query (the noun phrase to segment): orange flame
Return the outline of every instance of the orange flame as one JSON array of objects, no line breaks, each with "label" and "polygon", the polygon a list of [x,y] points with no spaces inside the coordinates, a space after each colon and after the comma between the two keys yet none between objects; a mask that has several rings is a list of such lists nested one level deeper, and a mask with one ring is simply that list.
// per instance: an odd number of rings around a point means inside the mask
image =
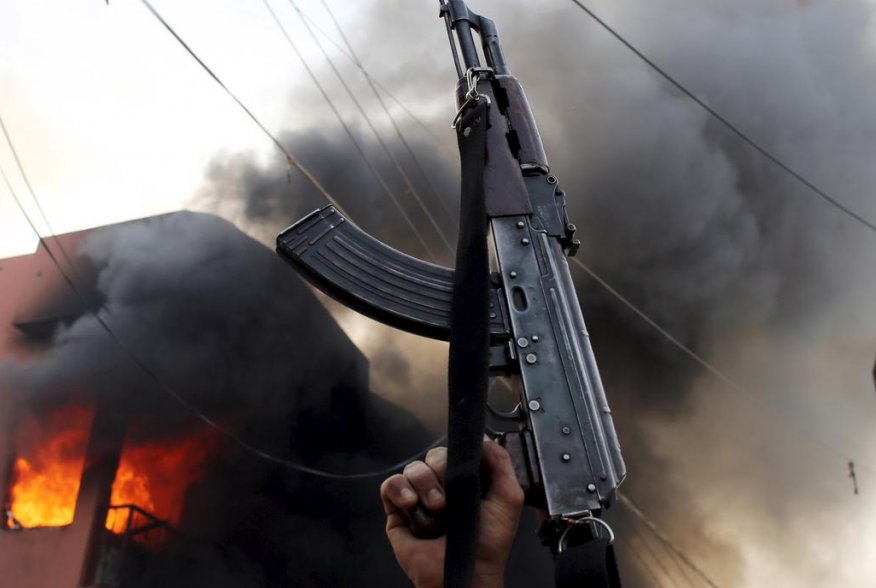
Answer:
[{"label": "orange flame", "polygon": [[[14,463],[6,526],[30,528],[68,525],[72,523],[84,464],[86,447],[94,411],[89,408],[68,408],[25,421],[16,432],[17,457]],[[205,463],[214,453],[218,440],[214,431],[208,429],[184,437],[124,446],[111,490],[110,506],[132,505],[172,525],[178,523],[186,492],[190,484],[202,476]],[[104,526],[116,534],[124,533],[130,523],[141,524],[149,521],[127,509],[110,508]]]},{"label": "orange flame", "polygon": [[70,408],[47,415],[42,421],[46,424],[38,424],[36,419],[30,419],[18,428],[16,445],[23,445],[22,440],[27,440],[25,450],[18,450],[12,473],[13,484],[10,490],[10,510],[14,521],[23,527],[62,526],[72,523],[84,460],[89,427],[92,417],[92,411],[85,408]]},{"label": "orange flame", "polygon": [[[124,447],[113,486],[110,504],[114,506],[134,505],[173,525],[178,523],[186,490],[191,483],[202,476],[204,463],[212,455],[216,442],[216,436],[211,430],[206,431],[180,439]],[[105,527],[116,533],[123,533],[128,523],[128,511],[121,509],[109,509]]]}]

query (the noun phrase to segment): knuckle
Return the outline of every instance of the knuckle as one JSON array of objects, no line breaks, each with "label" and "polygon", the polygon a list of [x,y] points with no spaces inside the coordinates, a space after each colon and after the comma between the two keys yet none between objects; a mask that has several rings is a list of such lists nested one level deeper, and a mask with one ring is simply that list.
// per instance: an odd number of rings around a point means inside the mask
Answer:
[{"label": "knuckle", "polygon": [[436,447],[429,450],[426,454],[425,459],[426,463],[429,463],[443,459],[445,456],[447,451],[445,447]]},{"label": "knuckle", "polygon": [[427,468],[426,464],[418,460],[419,461],[414,461],[407,464],[404,469],[403,472],[405,476],[416,475],[421,472],[423,468]]},{"label": "knuckle", "polygon": [[380,493],[385,496],[393,487],[397,485],[401,474],[396,474],[391,476],[383,481],[380,487]]}]

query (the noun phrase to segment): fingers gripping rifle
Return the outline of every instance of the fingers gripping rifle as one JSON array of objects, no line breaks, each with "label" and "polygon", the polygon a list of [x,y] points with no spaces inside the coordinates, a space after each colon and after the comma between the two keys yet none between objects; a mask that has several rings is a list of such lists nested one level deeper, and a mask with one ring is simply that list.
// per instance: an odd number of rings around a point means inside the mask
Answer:
[{"label": "fingers gripping rifle", "polygon": [[[476,103],[487,102],[486,159],[483,169],[483,196],[498,272],[491,276],[489,298],[490,373],[506,376],[519,384],[519,406],[503,419],[512,421],[512,429],[500,435],[511,456],[528,504],[545,509],[548,515],[539,533],[544,543],[556,553],[593,538],[604,538],[608,527],[597,517],[614,499],[616,489],[625,476],[625,466],[566,259],[580,246],[566,212],[565,194],[550,169],[532,112],[520,83],[509,73],[494,22],[470,11],[462,0],[440,0],[458,76],[456,125]],[[324,292],[357,311],[402,330],[437,339],[450,340],[454,270],[428,263],[400,252],[369,236],[330,205],[298,221],[277,237],[277,252]],[[479,34],[483,65],[472,33]]]}]

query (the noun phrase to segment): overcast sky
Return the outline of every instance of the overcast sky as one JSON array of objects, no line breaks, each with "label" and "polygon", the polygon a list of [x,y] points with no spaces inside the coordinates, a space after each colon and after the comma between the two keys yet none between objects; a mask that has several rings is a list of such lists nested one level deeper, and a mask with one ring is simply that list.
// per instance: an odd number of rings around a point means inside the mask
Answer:
[{"label": "overcast sky", "polygon": [[[124,0],[106,5],[103,1],[35,2],[12,0],[0,5],[0,112],[54,231],[65,232],[189,207],[192,196],[202,183],[206,163],[222,149],[247,150],[269,155],[272,147],[264,135],[177,44],[139,2]],[[270,130],[287,129],[296,125],[294,94],[299,85],[310,83],[261,2],[216,1],[155,2],[158,10]],[[36,239],[3,185],[0,189],[0,257],[32,252]],[[0,145],[0,162],[22,200],[30,200],[5,143]],[[284,4],[277,3],[276,10],[294,36],[300,37],[304,30]],[[335,3],[336,15],[349,27],[356,19],[355,3]],[[332,25],[317,1],[300,3],[328,31]],[[310,59],[317,57],[312,42],[301,44]]]},{"label": "overcast sky", "polygon": [[[754,389],[778,390],[773,397],[756,399],[774,408],[758,412],[705,374],[694,379],[683,417],[642,425],[654,450],[671,468],[673,481],[689,481],[705,531],[738,546],[747,586],[798,586],[832,566],[818,559],[813,543],[828,543],[825,558],[848,555],[841,585],[876,586],[876,474],[859,469],[865,491],[851,503],[845,453],[876,465],[871,367],[876,341],[872,306],[876,277],[860,278],[876,247],[855,225],[842,225],[855,236],[824,253],[848,264],[847,283],[833,274],[813,271],[813,289],[825,278],[842,294],[817,307],[816,320],[773,332],[740,312],[737,332],[708,339],[708,356]],[[246,153],[266,165],[276,156],[269,140],[136,0],[8,1],[0,2],[0,112],[54,231],[60,233],[186,208],[221,209],[221,203],[201,199],[207,167],[218,155]],[[740,59],[728,58],[720,75],[699,77],[718,86],[710,95],[721,105],[743,105],[731,114],[758,131],[776,126],[788,131],[766,136],[787,153],[816,136],[821,142],[794,155],[830,190],[835,187],[858,210],[873,219],[871,157],[876,129],[865,105],[872,91],[876,27],[868,25],[870,44],[860,69],[823,66],[833,55],[828,44],[789,46],[783,40],[816,39],[820,17],[838,14],[824,34],[844,48],[844,28],[857,27],[858,11],[832,10],[829,2],[738,0],[739,14],[727,8],[732,2],[715,2],[715,11],[727,10],[727,30],[738,31]],[[565,0],[508,3],[520,20],[523,6],[551,6],[550,17],[561,23],[555,35],[506,42],[523,63],[525,44],[577,43],[579,26],[587,49],[605,52],[585,63],[598,81],[578,89],[592,101],[555,118],[541,116],[542,131],[553,145],[584,150],[595,164],[566,165],[566,174],[598,177],[598,167],[612,157],[628,168],[627,152],[653,137],[630,111],[662,108],[660,124],[672,129],[696,127],[691,143],[707,161],[721,148],[705,140],[716,135],[682,97],[666,90]],[[257,116],[274,132],[338,127],[260,0],[155,1],[156,8]],[[406,30],[370,39],[362,35],[375,29],[375,2],[333,0],[329,3],[359,49],[376,48],[365,56],[393,90],[405,92],[405,105],[427,120],[443,152],[454,143],[449,129],[453,77],[444,33],[434,0],[420,1],[421,11],[406,8],[404,22],[386,14],[386,21]],[[706,10],[681,11],[685,1],[664,0],[646,10],[637,2],[594,2],[601,12],[635,39],[645,39],[675,71],[704,72],[699,60],[722,30],[722,20]],[[0,258],[32,252],[37,241],[4,186],[0,183]],[[579,67],[577,54],[550,67],[515,69],[544,109],[555,74]],[[285,1],[270,2],[311,63],[323,71],[321,57]],[[818,501],[822,525],[833,525],[828,538],[812,527],[805,565],[795,566],[788,542],[799,540]],[[5,143],[0,142],[0,164],[44,235],[49,232],[31,201]],[[837,213],[793,186],[774,180],[798,208],[836,225]],[[655,133],[654,161],[684,173],[700,166],[699,158],[671,160],[673,149],[657,142],[667,135]],[[582,125],[619,144],[583,142],[576,132],[565,142],[557,137],[589,113],[600,122]],[[366,351],[378,331],[345,315],[343,326]],[[300,5],[329,35],[336,36],[319,0],[301,0]],[[819,475],[809,488],[772,484],[773,478],[803,479],[808,458]],[[767,168],[748,153],[727,148],[739,170]],[[442,80],[442,91],[412,83],[412,65],[424,66],[423,77]],[[499,0],[472,1],[472,6],[502,22]],[[860,81],[862,87],[832,87],[820,73],[843,69],[837,82]],[[782,492],[793,492],[788,514],[769,519]],[[788,7],[828,7],[822,15],[814,9],[797,20],[786,18]],[[753,103],[777,108],[760,113],[736,80],[751,80]],[[688,523],[656,514],[658,521],[680,534]],[[800,102],[801,118],[785,105],[795,93],[814,97]],[[645,233],[649,228],[648,200],[637,200]],[[696,306],[695,297],[666,305],[671,311]],[[843,118],[846,104],[858,105],[861,120]],[[782,420],[783,402],[794,395],[793,414]],[[359,118],[347,101],[339,107],[350,122]],[[715,462],[727,475],[708,483]],[[736,324],[733,315],[715,320],[714,325]],[[852,154],[838,155],[853,134]],[[719,575],[721,564],[698,552]],[[647,19],[662,10],[661,29]],[[699,188],[694,171],[681,182]],[[757,43],[776,39],[772,54]],[[840,233],[829,231],[814,237],[829,240]],[[695,550],[698,537],[688,537],[685,544]],[[681,134],[674,146],[681,152],[686,135]],[[819,86],[809,92],[810,70]],[[780,65],[759,67],[769,56]],[[701,164],[710,171],[720,167],[714,161]],[[675,499],[668,490],[656,503]],[[750,479],[763,480],[742,492]],[[433,141],[422,130],[416,140]]]}]

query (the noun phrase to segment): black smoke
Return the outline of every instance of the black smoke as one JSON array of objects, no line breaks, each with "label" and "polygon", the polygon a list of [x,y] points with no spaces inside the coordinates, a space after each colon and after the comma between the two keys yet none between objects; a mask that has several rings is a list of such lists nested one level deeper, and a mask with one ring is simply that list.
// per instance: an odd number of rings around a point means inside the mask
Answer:
[{"label": "black smoke", "polygon": [[[218,435],[219,445],[204,468],[206,475],[187,490],[180,523],[160,553],[138,559],[133,546],[126,564],[125,585],[213,586],[362,585],[405,585],[383,534],[384,518],[377,491],[382,475],[354,481],[323,478],[296,470],[294,463],[341,474],[380,471],[424,449],[434,438],[410,413],[369,393],[368,363],[292,270],[270,251],[214,215],[182,212],[89,231],[80,239],[61,239],[65,255],[74,263],[71,274],[81,295],[102,301],[93,312],[68,312],[54,324],[54,333],[40,352],[24,359],[6,359],[0,366],[0,382],[19,402],[11,402],[20,417],[30,412],[39,415],[59,406],[100,403],[129,422],[126,443],[172,442],[208,428],[200,417],[207,416],[237,438]],[[61,283],[61,301],[78,298]],[[287,463],[264,458],[260,451]],[[109,336],[97,317],[113,331]],[[60,258],[58,240],[51,243]]]},{"label": "black smoke", "polygon": [[[751,554],[758,548],[775,557],[777,569],[793,569],[801,555],[820,548],[804,536],[806,513],[822,509],[824,494],[844,491],[844,458],[823,449],[826,442],[861,453],[872,416],[845,386],[822,387],[828,364],[813,368],[837,340],[865,359],[860,373],[870,373],[876,328],[869,307],[874,292],[872,235],[755,152],[618,44],[571,3],[482,1],[472,8],[497,20],[512,70],[524,81],[553,167],[569,195],[571,213],[583,242],[580,258],[697,353],[729,373],[750,395],[719,382],[582,274],[575,276],[631,473],[625,488],[689,553],[729,586],[769,577],[769,568]],[[872,190],[876,177],[871,161],[876,145],[876,94],[874,86],[873,6],[866,2],[793,1],[692,3],[672,0],[658,3],[594,3],[594,7],[648,54],[756,140],[865,217],[876,219]],[[448,137],[444,145],[432,143],[413,121],[404,123],[423,160],[434,162],[432,173],[452,189],[457,170],[447,156],[454,78],[441,23],[423,6],[397,1],[364,13],[352,36],[372,74],[425,117],[434,133]],[[313,127],[296,119],[282,138],[296,156],[309,165],[360,225],[384,240],[413,254],[424,255],[339,128],[325,123]],[[218,157],[211,166],[202,202],[231,207],[240,221],[268,235],[319,202],[316,194],[279,161],[267,166],[243,155]],[[799,448],[832,473],[814,489]],[[799,580],[823,577],[831,568],[812,556]],[[751,510],[736,527],[716,504]],[[364,130],[360,136],[366,152],[379,159],[380,147]],[[629,554],[626,573],[651,582]],[[387,12],[406,24],[385,37]],[[433,358],[409,357],[414,373]],[[836,404],[859,417],[833,418]],[[785,528],[798,529],[793,543],[781,538]],[[618,512],[626,528],[637,522]],[[401,146],[386,133],[394,150]]]}]

